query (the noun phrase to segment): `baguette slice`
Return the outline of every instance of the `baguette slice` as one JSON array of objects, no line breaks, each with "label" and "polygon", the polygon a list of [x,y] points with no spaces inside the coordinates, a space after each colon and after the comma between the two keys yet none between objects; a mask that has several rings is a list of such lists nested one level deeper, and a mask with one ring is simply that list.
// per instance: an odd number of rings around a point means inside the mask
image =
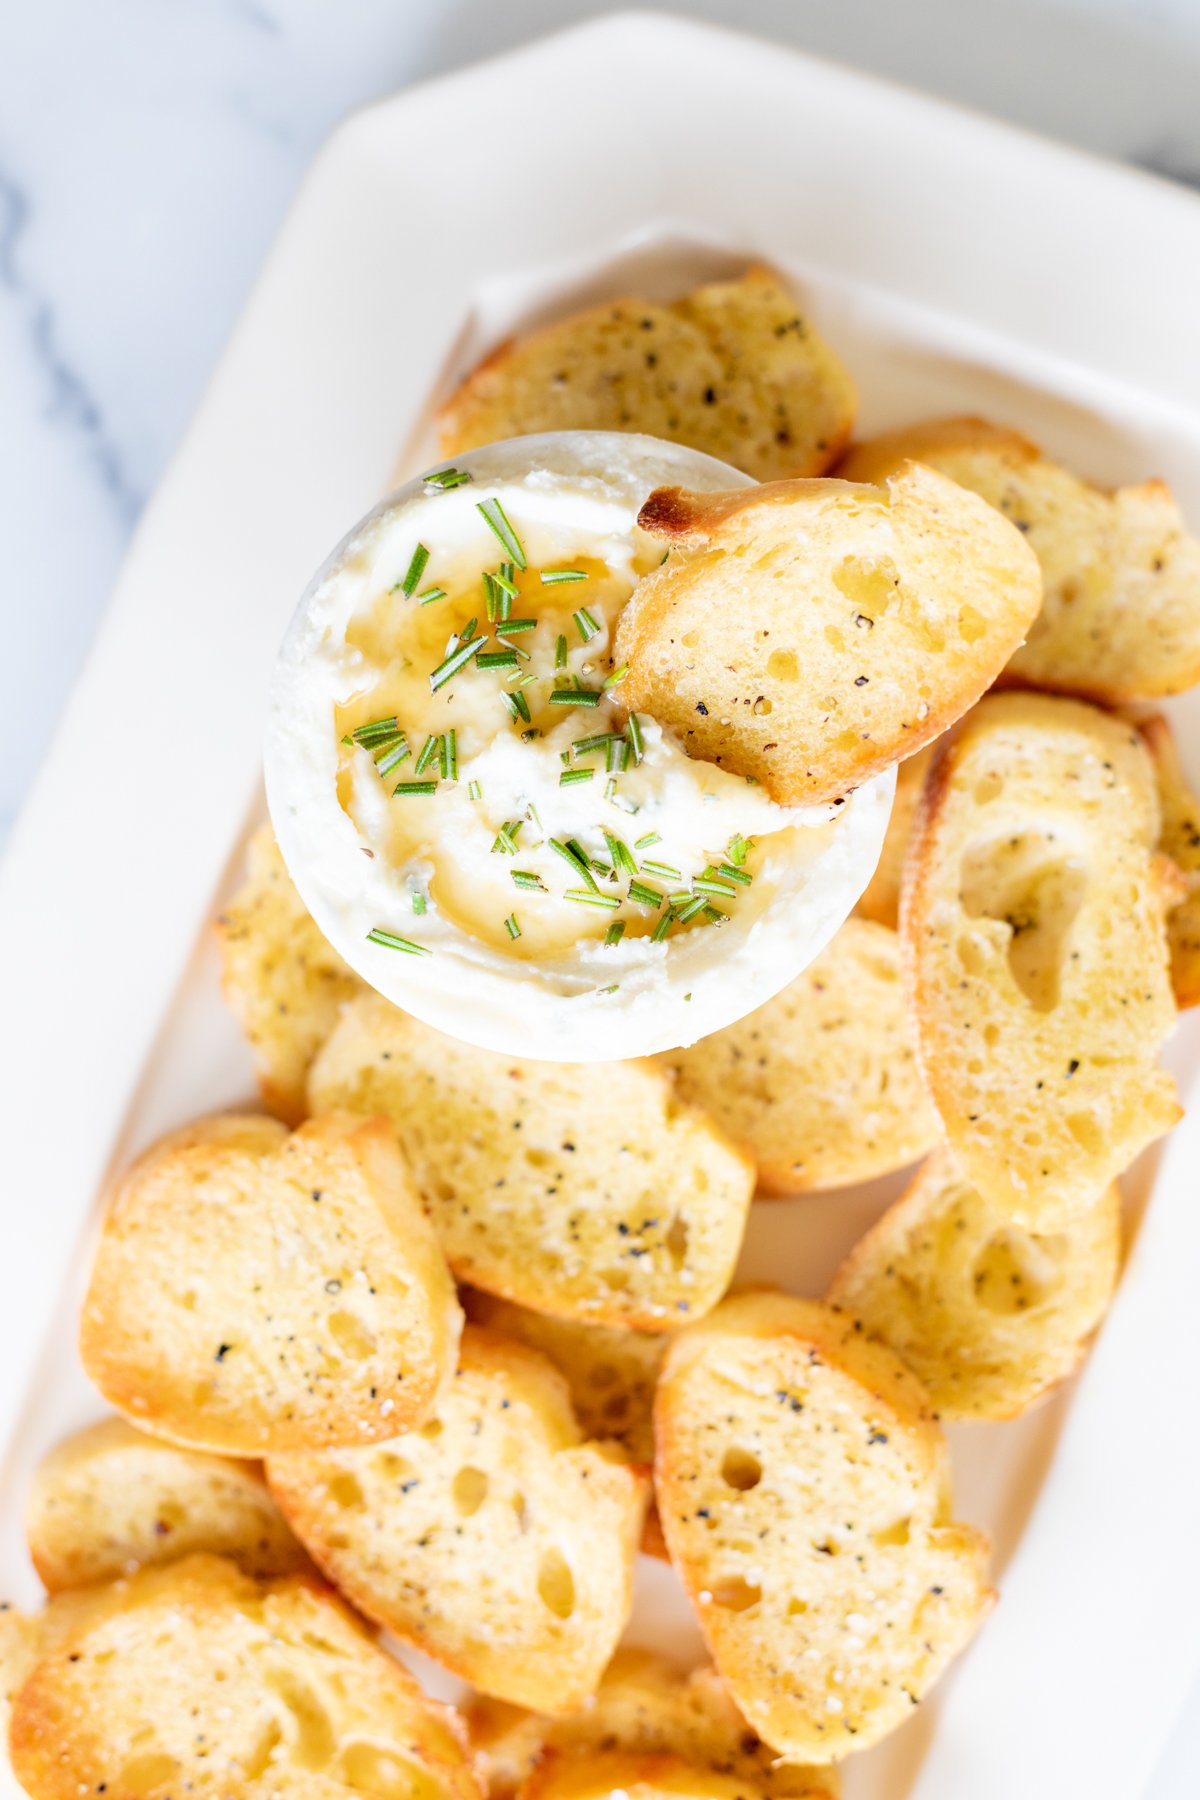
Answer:
[{"label": "baguette slice", "polygon": [[848,440],[855,409],[854,388],[839,359],[797,310],[796,303],[770,271],[758,265],[739,279],[704,286],[670,304],[628,298],[593,307],[501,345],[460,385],[441,415],[441,448],[447,457],[506,438],[537,432],[584,429],[641,432],[707,452],[762,480],[790,474],[820,474],[832,464]]},{"label": "baguette slice", "polygon": [[360,1610],[486,1693],[551,1712],[571,1710],[594,1692],[630,1613],[633,1567],[651,1490],[645,1473],[613,1459],[616,1447],[584,1442],[563,1377],[537,1352],[470,1324],[464,1332],[459,1368],[433,1419],[420,1429],[383,1446],[271,1457],[267,1474],[285,1516],[320,1566]]},{"label": "baguette slice", "polygon": [[329,1800],[361,1794],[387,1795],[390,1800],[476,1800],[481,1792],[454,1714],[426,1698],[405,1670],[377,1647],[345,1608],[323,1586],[297,1577],[257,1584],[219,1558],[196,1556],[115,1585],[84,1629],[41,1662],[16,1699],[10,1733],[15,1774],[33,1800],[73,1800],[96,1793],[117,1800]]},{"label": "baguette slice", "polygon": [[742,1020],[660,1060],[674,1071],[682,1098],[708,1109],[713,1118],[758,1163],[760,1192],[779,1195],[864,1181],[919,1159],[941,1138],[939,1120],[920,1083],[913,1028],[905,1004],[897,933],[853,916],[845,922],[823,953],[779,995]]},{"label": "baguette slice", "polygon": [[632,1463],[648,1465],[654,1460],[652,1416],[655,1385],[667,1340],[664,1335],[555,1318],[481,1291],[467,1290],[462,1297],[468,1319],[543,1353],[566,1379],[576,1417],[587,1438],[615,1441]]},{"label": "baguette slice", "polygon": [[1168,721],[1158,715],[1140,722],[1139,728],[1154,761],[1161,812],[1159,848],[1180,870],[1186,890],[1166,916],[1171,960],[1172,983],[1177,1006],[1188,1009],[1200,1003],[1200,803],[1188,788]]},{"label": "baguette slice", "polygon": [[120,1419],[106,1419],[71,1436],[45,1458],[35,1474],[26,1510],[27,1541],[35,1568],[50,1594],[116,1580],[143,1566],[167,1562],[200,1550],[227,1556],[248,1575],[265,1578],[303,1571],[309,1562],[278,1510],[259,1470],[251,1463],[180,1449],[143,1433]]},{"label": "baguette slice", "polygon": [[901,930],[923,1071],[954,1157],[967,1181],[1005,1218],[1041,1235],[1055,1231],[1086,1210],[1138,1152],[1179,1118],[1174,1082],[1157,1064],[1157,1053],[1175,1018],[1164,926],[1164,891],[1153,853],[1159,813],[1150,758],[1134,728],[1079,702],[1031,694],[1001,694],[983,701],[946,749],[927,783],[906,875]]},{"label": "baguette slice", "polygon": [[373,997],[351,1004],[314,1065],[309,1093],[314,1111],[340,1105],[387,1115],[395,1126],[451,1266],[460,1280],[555,1316],[656,1331],[668,1330],[714,1305],[728,1286],[739,1251],[754,1181],[753,1168],[702,1113],[678,1103],[663,1072],[642,1061],[589,1066],[526,1061],[461,1044]]},{"label": "baguette slice", "polygon": [[621,1647],[614,1656],[590,1705],[566,1718],[552,1719],[481,1696],[469,1708],[466,1722],[491,1796],[505,1800],[528,1780],[544,1750],[585,1761],[610,1752],[641,1755],[666,1754],[739,1781],[778,1800],[835,1800],[841,1788],[835,1771],[786,1762],[761,1741],[736,1708],[713,1668],[703,1666],[685,1674],[666,1658],[643,1648]]},{"label": "baguette slice", "polygon": [[669,1551],[698,1614],[710,1651],[734,1701],[763,1739],[787,1756],[822,1764],[870,1746],[901,1722],[971,1636],[992,1601],[985,1574],[987,1539],[950,1519],[947,1451],[925,1389],[892,1352],[826,1306],[768,1292],[748,1292],[732,1299],[672,1341],[656,1401],[656,1489]]},{"label": "baguette slice", "polygon": [[246,881],[217,920],[223,993],[252,1047],[265,1106],[291,1125],[305,1117],[305,1080],[314,1054],[333,1028],[342,1004],[365,988],[324,937],[304,905],[288,873],[269,824],[257,831],[248,848]]},{"label": "baguette slice", "polygon": [[602,1752],[583,1757],[567,1756],[551,1750],[541,1759],[521,1789],[521,1800],[764,1800],[766,1788],[752,1779],[724,1774],[664,1753]]},{"label": "baguette slice", "polygon": [[827,1298],[888,1344],[924,1383],[942,1419],[1006,1419],[1018,1416],[1075,1371],[1112,1298],[1120,1257],[1120,1198],[1115,1185],[1105,1190],[1093,1206],[1057,1234],[1038,1236],[1005,1222],[957,1173],[943,1152],[931,1158],[908,1189],[853,1250],[836,1275]]},{"label": "baguette slice", "polygon": [[80,1343],[85,1368],[110,1404],[132,1421],[183,1447],[254,1457],[274,1449],[381,1440],[426,1417],[452,1367],[462,1318],[451,1279],[387,1122],[336,1114],[306,1124],[291,1136],[273,1119],[227,1115],[203,1120],[164,1139],[135,1164],[119,1187],[104,1223],[84,1305]]},{"label": "baguette slice", "polygon": [[1021,528],[1041,565],[1044,587],[1043,609],[1008,665],[1008,675],[1022,683],[1113,704],[1177,693],[1200,682],[1200,543],[1188,533],[1171,490],[1157,479],[1109,491],[1088,483],[1042,455],[1037,446],[1018,433],[970,416],[941,420],[895,432],[854,447],[838,470],[846,480],[881,481],[910,458],[934,468],[980,495]]},{"label": "baguette slice", "polygon": [[1037,561],[1017,530],[977,496],[919,464],[907,463],[880,488],[835,481],[789,481],[716,495],[657,489],[642,507],[638,524],[670,545],[669,558],[638,584],[618,623],[613,660],[629,668],[619,694],[631,710],[643,709],[677,734],[688,753],[760,781],[774,800],[787,804],[832,802],[942,734],[990,685],[1022,640],[1041,603]]},{"label": "baguette slice", "polygon": [[898,766],[894,801],[880,857],[874,874],[854,909],[859,916],[894,930],[898,928],[900,895],[905,862],[922,790],[934,755],[934,746],[928,746]]}]

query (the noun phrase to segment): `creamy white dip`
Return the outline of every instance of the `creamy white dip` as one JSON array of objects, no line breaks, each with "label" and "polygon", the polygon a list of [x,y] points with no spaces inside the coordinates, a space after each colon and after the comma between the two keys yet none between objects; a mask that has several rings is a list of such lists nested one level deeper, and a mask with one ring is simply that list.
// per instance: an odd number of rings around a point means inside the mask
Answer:
[{"label": "creamy white dip", "polygon": [[661,560],[663,546],[636,527],[638,509],[654,486],[729,489],[747,478],[713,459],[657,440],[626,434],[562,433],[511,441],[460,457],[442,484],[418,478],[375,509],[339,546],[303,598],[279,654],[266,747],[267,799],[290,874],[322,930],[351,966],[391,1001],[451,1035],[505,1052],[552,1059],[599,1060],[640,1056],[694,1041],[761,1005],[814,958],[852,907],[877,862],[894,786],[889,774],[828,809],[784,809],[746,780],[690,757],[645,714],[629,727],[610,653],[616,622],[638,579]]}]

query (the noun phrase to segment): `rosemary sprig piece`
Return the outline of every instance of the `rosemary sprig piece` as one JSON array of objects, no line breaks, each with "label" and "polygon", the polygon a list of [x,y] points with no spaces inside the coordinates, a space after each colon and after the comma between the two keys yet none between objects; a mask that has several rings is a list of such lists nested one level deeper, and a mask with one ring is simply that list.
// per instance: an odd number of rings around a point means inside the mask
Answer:
[{"label": "rosemary sprig piece", "polygon": [[429,948],[381,928],[377,927],[371,929],[367,934],[368,941],[384,947],[409,954],[426,956],[432,954]]},{"label": "rosemary sprig piece", "polygon": [[477,504],[477,508],[516,567],[523,570],[527,567],[525,553],[520,540],[507,517],[499,499],[494,496]]}]

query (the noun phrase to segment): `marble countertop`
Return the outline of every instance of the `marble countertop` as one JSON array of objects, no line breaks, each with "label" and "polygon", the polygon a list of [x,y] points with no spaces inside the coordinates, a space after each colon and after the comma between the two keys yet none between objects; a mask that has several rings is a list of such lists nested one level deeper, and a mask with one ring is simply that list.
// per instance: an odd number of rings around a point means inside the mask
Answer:
[{"label": "marble countertop", "polygon": [[[307,163],[336,122],[361,102],[612,7],[584,0],[224,0],[39,0],[6,10],[0,32],[0,517],[7,574],[3,604],[7,650],[0,662],[0,846],[23,799],[100,617],[134,524],[187,422]],[[1070,141],[1200,185],[1200,2],[1193,0],[773,0],[660,0],[660,9],[727,23],[859,65]],[[1193,1800],[1200,1791],[1200,1684],[1146,1799]]]}]

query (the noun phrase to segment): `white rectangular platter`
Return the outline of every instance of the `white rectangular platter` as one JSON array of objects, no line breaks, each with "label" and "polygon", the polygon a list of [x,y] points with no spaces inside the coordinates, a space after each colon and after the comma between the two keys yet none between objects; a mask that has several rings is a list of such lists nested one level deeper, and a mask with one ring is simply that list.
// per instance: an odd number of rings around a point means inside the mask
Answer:
[{"label": "white rectangular platter", "polygon": [[[511,329],[577,301],[633,289],[663,295],[763,256],[781,268],[857,376],[863,429],[971,409],[1020,426],[1097,480],[1164,475],[1200,521],[1200,374],[1194,310],[1200,283],[1200,204],[1180,191],[830,66],[728,34],[645,13],[617,16],[371,108],[344,125],[315,164],[192,427],[141,527],[97,644],[0,873],[0,1089],[5,1153],[7,1297],[0,1314],[0,1588],[22,1600],[36,1592],[21,1543],[20,1507],[32,1464],[56,1438],[100,1411],[75,1358],[75,1319],[95,1214],[109,1173],[165,1127],[253,1095],[248,1057],[219,1001],[208,920],[231,884],[258,807],[258,745],[271,657],[311,569],[401,467],[427,461],[430,409],[476,356]],[[1198,1111],[1125,1183],[1135,1238],[1117,1302],[1083,1378],[1022,1423],[953,1432],[960,1515],[993,1531],[1001,1606],[957,1671],[894,1740],[846,1767],[846,1800],[1137,1800],[1200,1661],[1200,1443],[1189,1424],[1200,1377]],[[813,1294],[900,1183],[756,1208],[743,1270]],[[696,1648],[669,1571],[647,1564],[632,1632],[639,1640]],[[1184,1021],[1169,1052],[1186,1100],[1200,1079],[1200,1020]],[[1193,776],[1200,775],[1200,705],[1173,708]]]}]

